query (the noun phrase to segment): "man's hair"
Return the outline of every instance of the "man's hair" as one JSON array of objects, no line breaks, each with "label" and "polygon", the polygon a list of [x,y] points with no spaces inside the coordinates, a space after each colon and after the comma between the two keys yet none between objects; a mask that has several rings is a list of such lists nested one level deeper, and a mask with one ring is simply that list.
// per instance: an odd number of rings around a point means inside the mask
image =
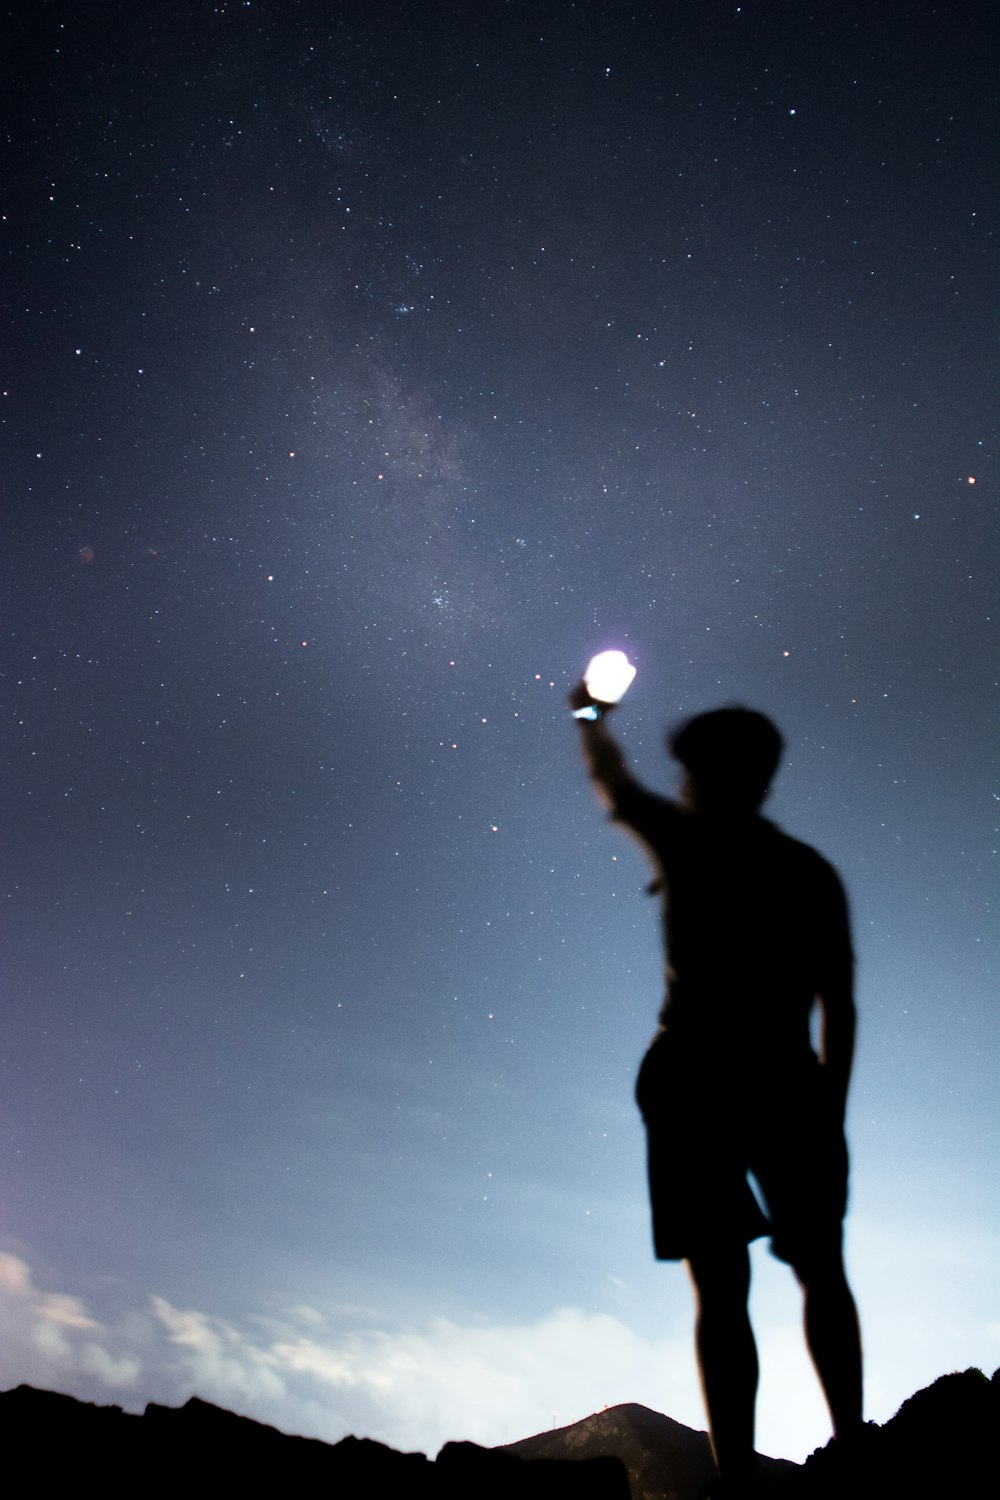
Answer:
[{"label": "man's hair", "polygon": [[763,800],[780,761],[783,748],[782,736],[772,721],[759,712],[741,706],[732,706],[699,715],[685,722],[667,736],[668,751],[687,771],[700,790],[716,801],[756,807]]}]

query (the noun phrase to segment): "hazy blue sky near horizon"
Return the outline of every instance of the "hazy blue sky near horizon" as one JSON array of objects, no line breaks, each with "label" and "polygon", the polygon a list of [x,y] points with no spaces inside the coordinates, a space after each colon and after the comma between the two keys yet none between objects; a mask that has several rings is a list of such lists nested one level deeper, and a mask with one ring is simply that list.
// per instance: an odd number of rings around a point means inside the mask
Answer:
[{"label": "hazy blue sky near horizon", "polygon": [[[668,790],[663,727],[688,713],[738,699],[774,715],[789,743],[770,813],[837,863],[851,895],[859,960],[860,1048],[849,1122],[856,1169],[847,1245],[869,1352],[870,1415],[881,1418],[943,1369],[1000,1363],[996,1077],[996,694],[995,33],[984,7],[949,4],[381,4],[54,5],[9,6],[4,263],[4,1033],[0,1070],[0,1383],[26,1380],[129,1406],[199,1394],[281,1426],[335,1439],[350,1430],[429,1451],[448,1436],[500,1442],[631,1399],[701,1426],[684,1272],[653,1263],[633,1079],[660,1002],[657,920],[639,853],[604,820],[583,777],[564,696],[592,650],[620,645],[639,666],[619,727],[638,774]],[[802,1350],[792,1278],[757,1248],[755,1306],[764,1354],[760,1446],[797,1458],[827,1436]]]}]

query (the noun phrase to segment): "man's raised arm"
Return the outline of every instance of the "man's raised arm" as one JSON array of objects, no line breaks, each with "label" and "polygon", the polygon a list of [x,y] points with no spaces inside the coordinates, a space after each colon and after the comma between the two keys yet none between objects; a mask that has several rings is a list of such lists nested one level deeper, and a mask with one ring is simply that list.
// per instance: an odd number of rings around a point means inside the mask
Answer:
[{"label": "man's raised arm", "polygon": [[574,711],[594,705],[601,715],[595,719],[581,718],[577,720],[580,732],[581,749],[588,773],[602,801],[609,809],[614,806],[617,791],[634,780],[629,770],[622,751],[608,727],[609,706],[596,704],[582,682],[570,693],[569,704]]}]

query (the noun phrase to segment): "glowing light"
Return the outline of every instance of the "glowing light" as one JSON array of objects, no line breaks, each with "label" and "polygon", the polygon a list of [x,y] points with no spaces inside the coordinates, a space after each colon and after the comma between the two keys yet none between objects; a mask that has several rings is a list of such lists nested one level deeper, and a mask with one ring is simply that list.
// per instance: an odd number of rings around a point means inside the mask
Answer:
[{"label": "glowing light", "polygon": [[618,704],[636,676],[636,668],[630,664],[624,652],[617,650],[611,650],[600,653],[591,659],[584,674],[584,683],[591,696],[600,703]]}]

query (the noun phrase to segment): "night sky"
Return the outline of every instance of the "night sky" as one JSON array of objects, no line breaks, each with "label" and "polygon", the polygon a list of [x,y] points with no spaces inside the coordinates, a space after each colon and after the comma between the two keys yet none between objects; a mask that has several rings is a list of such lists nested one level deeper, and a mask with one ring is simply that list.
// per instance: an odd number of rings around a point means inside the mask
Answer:
[{"label": "night sky", "polygon": [[[948,1369],[1000,1363],[995,986],[996,501],[993,210],[996,54],[985,7],[962,3],[374,3],[56,4],[8,7],[3,244],[3,1027],[0,1054],[0,1386],[25,1380],[133,1409],[198,1394],[282,1427],[336,1439],[349,1431],[432,1452],[446,1438],[505,1441],[633,1399],[702,1427],[685,1272],[653,1262],[633,1079],[661,1003],[658,923],[641,854],[604,817],[583,774],[565,695],[594,650],[624,647],[639,669],[617,723],[637,775],[669,791],[663,729],[688,713],[740,700],[774,716],[790,747],[769,812],[836,863],[851,895],[859,961],[860,1050],[849,1117],[855,1175],[847,1247],[866,1340],[872,1418]],[[798,1290],[759,1244],[753,1305],[763,1352],[759,1446],[798,1459],[829,1432],[800,1340]]]}]

